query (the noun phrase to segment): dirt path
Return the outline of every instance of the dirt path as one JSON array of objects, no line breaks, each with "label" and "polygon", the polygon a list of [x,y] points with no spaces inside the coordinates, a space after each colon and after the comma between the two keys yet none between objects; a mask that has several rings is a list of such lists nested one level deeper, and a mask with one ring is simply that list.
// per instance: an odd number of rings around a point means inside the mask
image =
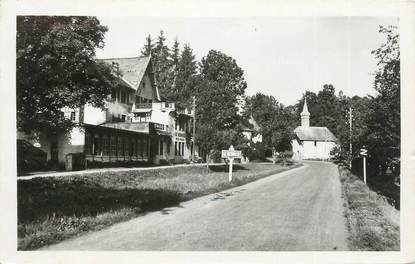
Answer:
[{"label": "dirt path", "polygon": [[167,208],[158,212],[154,212],[108,228],[44,248],[44,250],[200,250],[228,251],[235,250],[269,251],[288,250],[347,250],[347,233],[343,213],[340,184],[336,166],[330,163],[320,162],[305,162],[305,166],[278,174],[223,192],[202,197],[183,203],[178,207]]}]

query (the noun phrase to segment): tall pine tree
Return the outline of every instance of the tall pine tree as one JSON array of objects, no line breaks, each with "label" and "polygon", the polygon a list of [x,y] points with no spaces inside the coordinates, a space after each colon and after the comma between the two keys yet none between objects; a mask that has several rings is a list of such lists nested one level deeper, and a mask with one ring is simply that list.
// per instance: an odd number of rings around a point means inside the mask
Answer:
[{"label": "tall pine tree", "polygon": [[154,45],[152,41],[151,35],[149,34],[146,39],[146,43],[142,50],[141,51],[141,55],[144,56],[148,56],[152,55],[152,54],[154,50]]}]

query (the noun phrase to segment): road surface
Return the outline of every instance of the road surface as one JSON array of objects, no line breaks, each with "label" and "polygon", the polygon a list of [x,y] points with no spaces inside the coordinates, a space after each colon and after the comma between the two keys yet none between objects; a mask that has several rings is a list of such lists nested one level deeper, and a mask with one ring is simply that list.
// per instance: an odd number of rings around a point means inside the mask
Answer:
[{"label": "road surface", "polygon": [[114,225],[101,231],[93,232],[42,249],[45,250],[137,250],[224,251],[311,251],[320,251],[347,250],[347,234],[343,212],[340,183],[336,166],[330,163],[305,161],[305,166],[264,178],[255,182],[219,193],[198,198],[181,204],[177,207],[169,208]]}]

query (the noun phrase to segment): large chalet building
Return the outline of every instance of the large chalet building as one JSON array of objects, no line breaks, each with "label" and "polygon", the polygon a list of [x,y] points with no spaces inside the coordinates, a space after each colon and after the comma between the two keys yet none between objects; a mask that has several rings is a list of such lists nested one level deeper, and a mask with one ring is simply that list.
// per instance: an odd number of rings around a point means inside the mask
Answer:
[{"label": "large chalet building", "polygon": [[[69,133],[59,135],[55,138],[48,138],[41,135],[31,142],[46,153],[48,160],[61,164],[66,164],[67,169],[71,170],[74,163],[71,159],[80,156],[83,164],[107,163],[116,162],[141,162],[155,164],[188,162],[192,157],[192,151],[196,152],[194,157],[198,158],[198,148],[192,144],[192,124],[195,110],[189,109],[180,112],[175,108],[175,104],[171,102],[164,102],[161,98],[154,77],[150,57],[132,57],[130,58],[114,58],[101,60],[112,66],[119,74],[119,85],[108,96],[105,110],[86,105],[77,109],[63,109],[64,115],[71,120],[79,125],[72,129]],[[28,136],[18,132],[18,138],[28,140]]]}]

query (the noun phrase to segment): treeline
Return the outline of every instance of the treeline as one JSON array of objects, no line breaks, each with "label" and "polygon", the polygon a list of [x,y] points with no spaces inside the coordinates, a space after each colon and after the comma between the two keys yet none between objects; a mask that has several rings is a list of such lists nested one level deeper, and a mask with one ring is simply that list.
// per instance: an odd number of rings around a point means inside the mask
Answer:
[{"label": "treeline", "polygon": [[[368,152],[368,175],[377,178],[387,175],[393,175],[389,178],[399,178],[400,172],[400,68],[399,35],[394,27],[385,27],[381,26],[379,32],[385,36],[386,41],[379,48],[372,51],[378,62],[378,68],[374,74],[373,88],[376,92],[376,96],[352,97],[345,96],[341,90],[336,94],[335,87],[330,84],[324,85],[321,90],[316,93],[308,91],[294,106],[285,106],[280,103],[272,96],[257,94],[247,99],[247,109],[257,121],[261,128],[265,145],[278,151],[282,151],[290,148],[290,139],[294,136],[290,133],[300,124],[300,116],[304,103],[304,97],[307,97],[308,108],[311,115],[310,120],[310,126],[327,126],[339,140],[339,146],[333,153],[338,161],[347,164],[351,158],[355,172],[361,173],[361,160],[359,153],[361,148],[366,148]],[[352,133],[350,133],[349,112],[352,108]],[[353,148],[351,156],[349,150],[349,143],[352,143]]]},{"label": "treeline", "polygon": [[[291,141],[294,137],[293,131],[300,123],[300,114],[306,97],[311,115],[310,126],[327,126],[339,140],[339,146],[333,154],[338,161],[346,163],[351,159],[356,165],[360,162],[359,153],[360,148],[368,148],[368,172],[374,176],[382,176],[389,172],[399,178],[400,144],[400,69],[399,36],[394,27],[381,27],[378,31],[385,36],[386,42],[372,52],[378,62],[378,69],[374,74],[374,82],[375,96],[345,96],[341,90],[336,94],[335,86],[329,84],[323,85],[322,89],[316,93],[308,91],[299,99],[297,104],[285,106],[272,96],[259,93],[252,96],[245,96],[246,83],[244,79],[243,72],[234,59],[219,51],[212,50],[199,62],[195,61],[195,57],[189,44],[185,44],[181,51],[179,40],[175,40],[171,49],[165,45],[166,39],[162,30],[154,41],[149,35],[141,53],[143,55],[151,54],[161,94],[168,100],[178,102],[179,108],[190,107],[192,96],[196,96],[197,142],[205,153],[214,153],[232,144],[248,154],[255,148],[263,153],[255,156],[265,157],[275,152],[280,153],[291,150]],[[241,129],[251,125],[247,122],[252,116],[258,124],[264,142],[249,147]],[[349,109],[352,109],[352,133],[349,132]],[[351,157],[349,151],[350,141],[354,147]]]}]

